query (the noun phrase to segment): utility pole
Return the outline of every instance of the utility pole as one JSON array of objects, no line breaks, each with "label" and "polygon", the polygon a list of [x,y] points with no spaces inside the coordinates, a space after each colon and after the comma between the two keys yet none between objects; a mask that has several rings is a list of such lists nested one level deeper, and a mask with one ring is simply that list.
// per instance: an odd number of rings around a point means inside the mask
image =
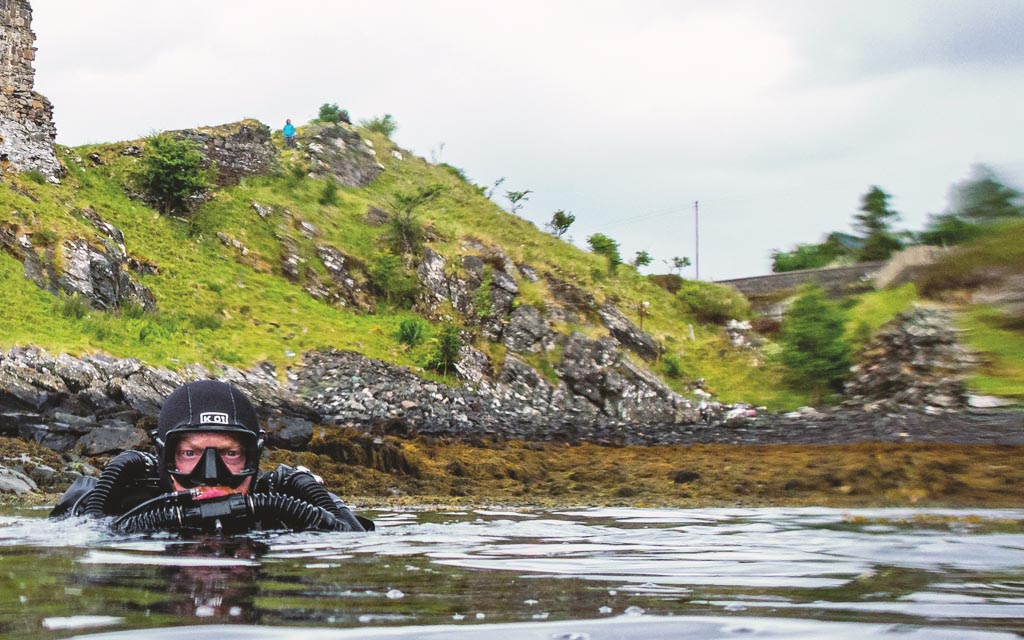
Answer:
[{"label": "utility pole", "polygon": [[699,201],[694,201],[695,221],[695,279],[699,281],[700,280],[699,271]]}]

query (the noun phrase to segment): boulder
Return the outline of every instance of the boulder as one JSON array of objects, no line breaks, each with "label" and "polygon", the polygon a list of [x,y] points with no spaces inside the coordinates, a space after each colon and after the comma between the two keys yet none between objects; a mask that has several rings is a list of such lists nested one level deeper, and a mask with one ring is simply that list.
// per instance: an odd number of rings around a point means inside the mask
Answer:
[{"label": "boulder", "polygon": [[641,330],[627,318],[611,303],[606,303],[596,310],[598,315],[611,334],[621,345],[639,355],[646,360],[653,360],[661,354],[661,348],[653,338]]},{"label": "boulder", "polygon": [[267,432],[270,444],[274,446],[294,450],[303,449],[312,439],[313,431],[313,423],[307,419],[291,416],[274,416],[265,421],[265,428]]},{"label": "boulder", "polygon": [[105,247],[96,247],[82,239],[68,238],[62,243],[63,261],[63,271],[59,277],[60,288],[69,295],[79,295],[88,301],[94,308],[108,310],[117,308],[129,303],[137,304],[149,311],[156,309],[156,299],[148,289],[134,281],[125,267],[127,258],[116,245],[108,241]]},{"label": "boulder", "polygon": [[88,456],[109,455],[140,448],[149,441],[148,435],[140,429],[135,428],[129,425],[99,427],[88,432],[77,441],[77,447],[81,449],[82,454]]},{"label": "boulder", "polygon": [[19,495],[36,492],[38,489],[36,483],[26,475],[3,466],[0,466],[0,494],[15,494]]},{"label": "boulder", "polygon": [[374,150],[359,134],[354,126],[343,123],[311,123],[298,132],[297,139],[300,148],[306,155],[313,174],[319,176],[332,179],[346,187],[363,187],[371,184],[384,169],[383,165],[378,161]]}]

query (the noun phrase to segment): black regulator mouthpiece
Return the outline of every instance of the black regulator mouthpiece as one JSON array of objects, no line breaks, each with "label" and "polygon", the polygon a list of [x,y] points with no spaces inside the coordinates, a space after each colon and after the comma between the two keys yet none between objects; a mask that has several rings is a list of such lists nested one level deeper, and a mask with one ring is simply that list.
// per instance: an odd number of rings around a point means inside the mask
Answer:
[{"label": "black regulator mouthpiece", "polygon": [[194,468],[190,472],[186,473],[170,469],[170,474],[176,479],[181,486],[187,489],[199,487],[226,486],[236,490],[246,479],[252,475],[252,471],[244,471],[240,474],[234,474],[224,462],[218,450],[213,447],[207,447]]}]

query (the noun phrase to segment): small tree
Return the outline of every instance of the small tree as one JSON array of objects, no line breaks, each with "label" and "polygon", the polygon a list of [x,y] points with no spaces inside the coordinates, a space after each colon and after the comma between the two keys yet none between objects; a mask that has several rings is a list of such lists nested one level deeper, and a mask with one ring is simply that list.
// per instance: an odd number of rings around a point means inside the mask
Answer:
[{"label": "small tree", "polygon": [[213,177],[212,171],[204,168],[204,157],[195,144],[186,140],[179,140],[166,133],[161,133],[148,139],[135,180],[137,186],[153,200],[163,214],[186,210],[189,199],[203,192],[211,185]]},{"label": "small tree", "polygon": [[335,103],[325,103],[320,106],[318,120],[325,123],[337,123],[341,122],[350,123],[348,112],[340,107]]},{"label": "small tree", "polygon": [[889,258],[893,253],[901,248],[902,242],[891,232],[890,221],[898,220],[899,214],[889,208],[888,200],[891,196],[877,186],[873,186],[869,192],[862,197],[861,213],[854,216],[854,227],[864,235],[864,245],[858,256],[858,261],[884,260]]},{"label": "small tree", "polygon": [[567,212],[563,210],[558,210],[553,213],[551,220],[545,225],[549,232],[557,238],[561,238],[568,230],[570,226],[574,223],[576,218],[571,212]]},{"label": "small tree", "polygon": [[492,199],[495,192],[506,180],[506,177],[502,176],[495,181],[492,186],[486,189],[485,195],[488,199]]},{"label": "small tree", "polygon": [[682,270],[692,264],[688,257],[683,257],[677,256],[665,261],[669,266],[671,272],[677,276],[681,276]]},{"label": "small tree", "polygon": [[526,190],[522,191],[506,191],[506,197],[510,203],[510,212],[513,214],[517,214],[519,210],[521,210],[525,203],[529,199],[528,195],[533,192],[530,190]]},{"label": "small tree", "polygon": [[594,253],[605,256],[608,260],[610,269],[613,270],[622,262],[619,252],[619,245],[616,241],[602,233],[595,233],[587,238],[588,245]]},{"label": "small tree", "polygon": [[414,277],[405,270],[401,257],[390,253],[382,253],[377,255],[369,266],[368,271],[372,288],[378,295],[382,295],[389,304],[412,300],[417,290],[417,283]]},{"label": "small tree", "polygon": [[787,313],[783,325],[781,358],[788,369],[789,381],[796,386],[810,390],[814,393],[816,402],[820,403],[826,390],[840,391],[843,382],[849,373],[850,361],[850,348],[844,337],[844,319],[839,309],[829,302],[820,287],[808,287],[801,293]]},{"label": "small tree", "polygon": [[635,268],[639,268],[650,265],[653,260],[649,253],[645,249],[640,251],[636,252],[635,256],[631,263]]},{"label": "small tree", "polygon": [[386,137],[390,138],[397,129],[397,123],[394,119],[391,114],[385,114],[384,116],[360,121],[361,126],[371,131],[382,134]]},{"label": "small tree", "polygon": [[440,195],[444,188],[439,185],[419,186],[415,191],[395,193],[392,197],[393,208],[395,213],[388,218],[388,229],[384,235],[384,239],[395,252],[401,254],[414,254],[419,252],[424,240],[424,230],[415,213],[418,208]]},{"label": "small tree", "polygon": [[462,344],[458,328],[453,325],[447,325],[442,328],[434,350],[426,362],[426,367],[438,371],[445,375],[454,371]]}]

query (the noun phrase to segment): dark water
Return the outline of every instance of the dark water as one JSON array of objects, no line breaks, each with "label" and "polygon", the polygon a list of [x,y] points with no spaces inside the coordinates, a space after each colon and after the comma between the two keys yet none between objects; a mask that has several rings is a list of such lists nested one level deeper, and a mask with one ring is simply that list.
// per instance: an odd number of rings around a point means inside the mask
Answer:
[{"label": "dark water", "polygon": [[[114,537],[83,521],[47,522],[39,511],[0,517],[0,637],[297,638],[403,637],[597,640],[604,638],[1007,638],[1024,630],[1024,511],[769,509],[660,510],[607,508],[548,511],[387,511],[372,513],[380,528],[373,534],[267,534],[245,538],[182,540],[172,537]],[[196,629],[193,625],[232,625]]]}]

